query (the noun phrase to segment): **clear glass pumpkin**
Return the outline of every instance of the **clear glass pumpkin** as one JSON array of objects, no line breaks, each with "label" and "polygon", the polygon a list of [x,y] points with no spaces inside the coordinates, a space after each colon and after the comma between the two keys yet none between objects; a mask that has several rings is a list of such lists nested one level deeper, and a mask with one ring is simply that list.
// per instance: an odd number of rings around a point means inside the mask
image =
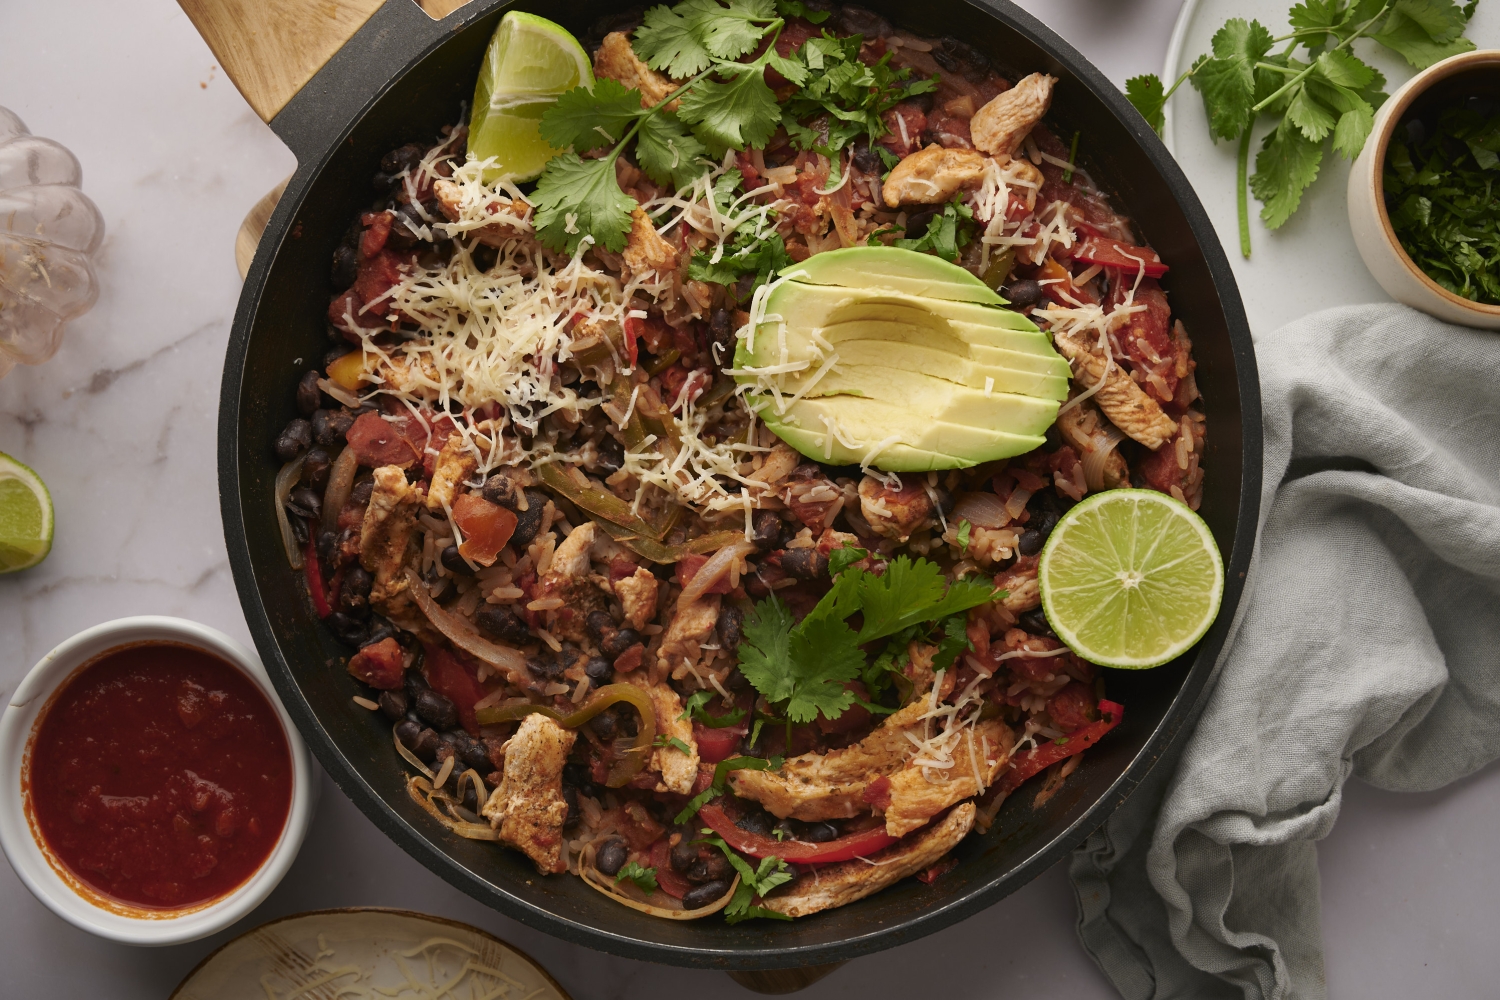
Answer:
[{"label": "clear glass pumpkin", "polygon": [[66,148],[49,139],[32,136],[18,116],[0,106],[0,379],[17,364],[38,364],[52,357],[59,347],[64,323],[93,307],[99,291],[90,259],[104,237],[104,224],[96,205],[80,191],[81,169],[78,161]]}]

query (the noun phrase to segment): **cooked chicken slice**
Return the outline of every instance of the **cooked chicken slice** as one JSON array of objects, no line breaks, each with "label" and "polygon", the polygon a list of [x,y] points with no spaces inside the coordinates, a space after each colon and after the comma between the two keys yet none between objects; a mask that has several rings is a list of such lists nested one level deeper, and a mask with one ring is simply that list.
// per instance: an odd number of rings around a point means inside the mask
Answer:
[{"label": "cooked chicken slice", "polygon": [[[1119,440],[1109,436],[1110,427],[1091,399],[1059,413],[1057,420],[1058,429],[1064,441],[1074,448],[1084,462],[1087,471],[1089,465],[1088,458],[1091,452],[1108,447],[1111,440]],[[1130,486],[1128,466],[1117,448],[1111,448],[1104,460],[1096,481],[1091,477],[1087,486],[1092,491]]]},{"label": "cooked chicken slice", "polygon": [[685,753],[671,745],[657,747],[652,754],[648,768],[660,774],[662,779],[654,790],[686,795],[690,793],[697,776],[699,756],[691,721],[678,718],[684,714],[683,703],[675,691],[664,682],[652,684],[640,676],[632,676],[630,682],[646,691],[650,695],[654,708],[658,738],[663,741],[675,738],[690,748],[690,753]]},{"label": "cooked chicken slice", "polygon": [[889,802],[884,807],[887,834],[902,837],[926,824],[931,818],[950,806],[977,795],[994,782],[1009,759],[1014,737],[1008,726],[998,718],[980,722],[962,737],[953,751],[954,767],[943,771],[909,765],[890,777],[886,796]]},{"label": "cooked chicken slice", "polygon": [[633,575],[613,582],[614,592],[621,602],[625,618],[632,628],[639,630],[655,618],[660,583],[651,572],[643,567],[638,567]]},{"label": "cooked chicken slice", "polygon": [[[615,80],[627,88],[641,90],[641,105],[644,109],[653,107],[677,89],[677,85],[666,77],[652,69],[636,55],[626,32],[613,32],[606,35],[595,56],[594,71],[596,76]],[[666,105],[667,110],[676,111],[680,103],[675,99]]]},{"label": "cooked chicken slice", "polygon": [[1000,601],[1003,608],[1016,614],[1039,607],[1041,603],[1039,589],[1037,563],[1037,556],[1020,556],[1009,569],[996,576],[994,585],[1007,591],[1007,596]]},{"label": "cooked chicken slice", "polygon": [[730,788],[740,797],[755,800],[774,815],[809,821],[851,817],[871,811],[863,795],[871,782],[902,767],[914,746],[905,734],[920,726],[919,718],[928,707],[920,700],[887,717],[883,723],[857,744],[822,754],[809,753],[787,760],[779,772],[742,770],[731,773]]},{"label": "cooked chicken slice", "polygon": [[904,543],[913,533],[930,523],[936,508],[927,489],[925,474],[916,472],[901,480],[900,488],[893,488],[871,475],[864,476],[858,488],[863,516],[877,534]]},{"label": "cooked chicken slice", "polygon": [[519,728],[506,746],[502,781],[482,807],[482,814],[498,832],[502,841],[524,852],[543,874],[566,871],[566,860],[562,857],[563,827],[569,810],[562,791],[562,771],[577,735],[546,716],[532,713],[524,717]]},{"label": "cooked chicken slice", "polygon": [[1054,343],[1060,353],[1070,361],[1075,378],[1088,389],[1104,378],[1104,384],[1092,398],[1111,422],[1127,435],[1154,451],[1174,435],[1179,425],[1163,412],[1159,404],[1146,393],[1116,365],[1110,365],[1106,376],[1106,360],[1090,341],[1087,334],[1058,332],[1054,336]]},{"label": "cooked chicken slice", "polygon": [[430,401],[437,399],[441,380],[439,372],[433,362],[426,357],[412,358],[399,354],[394,354],[387,360],[383,360],[374,355],[367,355],[367,363],[374,360],[373,377],[366,375],[366,381],[377,381],[382,388],[391,389]]},{"label": "cooked chicken slice", "polygon": [[720,595],[708,594],[695,601],[686,603],[679,601],[658,651],[658,670],[668,672],[684,659],[696,663],[702,656],[701,648],[715,629],[721,606]]},{"label": "cooked chicken slice", "polygon": [[892,171],[882,187],[885,204],[892,209],[905,204],[941,204],[947,202],[961,189],[977,185],[982,179],[985,170],[986,156],[971,149],[948,149],[934,143],[902,160]]},{"label": "cooked chicken slice", "polygon": [[816,868],[816,877],[805,875],[789,885],[784,891],[774,892],[760,904],[794,919],[861,899],[933,865],[959,843],[972,827],[976,810],[974,803],[966,802],[955,807],[937,823],[873,855],[867,861],[857,858]]},{"label": "cooked chicken slice", "polygon": [[977,111],[970,122],[971,137],[977,149],[997,156],[1012,154],[1021,144],[1032,129],[1048,113],[1053,88],[1057,79],[1043,73],[1034,73],[1019,81],[1015,86],[994,98]]},{"label": "cooked chicken slice", "polygon": [[[520,232],[515,222],[529,219],[533,207],[528,202],[495,195],[484,205],[484,215],[477,215],[473,222],[445,227],[447,233],[452,236],[460,232],[485,244],[496,247],[516,238]],[[463,218],[463,188],[448,179],[438,179],[432,186],[442,215],[451,223],[460,223]],[[485,224],[482,220],[487,217],[497,217],[495,222]]]},{"label": "cooked chicken slice", "polygon": [[607,598],[591,579],[591,551],[596,538],[597,527],[593,522],[586,522],[575,527],[563,542],[557,546],[547,571],[539,577],[534,593],[537,600],[560,599],[563,605],[549,612],[549,630],[558,638],[581,643],[587,636],[585,622],[589,612],[607,609]]},{"label": "cooked chicken slice", "polygon": [[772,491],[804,461],[803,456],[778,439],[769,453],[767,453],[761,466],[751,477],[755,481],[763,483]]},{"label": "cooked chicken slice", "polygon": [[458,490],[477,468],[477,462],[474,456],[464,445],[462,436],[456,432],[450,434],[437,457],[426,500],[426,506],[429,511],[438,512],[450,507],[456,498]]},{"label": "cooked chicken slice", "polygon": [[360,562],[375,580],[369,596],[369,605],[390,618],[403,613],[409,607],[408,581],[402,570],[423,497],[422,487],[407,483],[405,474],[400,467],[392,465],[374,469],[374,486],[361,528],[360,543]]},{"label": "cooked chicken slice", "polygon": [[677,252],[673,246],[659,235],[644,209],[638,206],[632,212],[632,225],[623,254],[624,264],[628,271],[634,274],[651,271],[663,274],[676,270],[678,259]]}]

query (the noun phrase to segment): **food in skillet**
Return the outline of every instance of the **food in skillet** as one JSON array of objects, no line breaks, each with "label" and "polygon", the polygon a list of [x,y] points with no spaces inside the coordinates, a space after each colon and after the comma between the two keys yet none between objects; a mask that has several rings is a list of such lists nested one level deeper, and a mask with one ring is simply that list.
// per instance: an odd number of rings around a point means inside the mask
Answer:
[{"label": "food in skillet", "polygon": [[355,701],[390,718],[413,798],[453,832],[522,850],[542,872],[573,872],[620,902],[669,919],[801,916],[854,901],[913,874],[930,882],[953,865],[949,852],[1033,776],[1043,803],[1122,717],[1095,665],[1059,642],[1040,607],[1039,557],[1051,531],[1085,495],[1137,485],[1197,507],[1204,439],[1189,340],[1156,280],[1168,271],[1044,123],[1055,81],[1041,74],[1006,77],[964,42],[913,36],[858,7],[692,0],[602,29],[592,44],[594,85],[563,93],[540,118],[539,135],[558,150],[532,187],[509,180],[500,158],[466,157],[466,129],[390,152],[376,177],[378,196],[335,253],[329,325],[338,346],[296,389],[302,413],[278,438],[278,512],[292,563],[305,571],[314,609],[355,652],[347,670],[371,689]]}]

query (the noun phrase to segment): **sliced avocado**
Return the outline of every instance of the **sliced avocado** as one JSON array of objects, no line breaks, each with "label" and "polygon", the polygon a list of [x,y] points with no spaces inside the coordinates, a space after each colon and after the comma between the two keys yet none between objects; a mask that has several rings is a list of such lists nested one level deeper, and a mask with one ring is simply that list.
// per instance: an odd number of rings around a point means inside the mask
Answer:
[{"label": "sliced avocado", "polygon": [[[1040,371],[995,364],[983,357],[969,357],[924,344],[906,344],[902,349],[908,371],[930,376],[973,389],[995,393],[1013,393],[1049,399],[1066,396],[1069,378],[1065,362],[1060,371],[1052,367],[1047,359],[1037,358],[1035,363],[1048,366]],[[889,343],[878,340],[842,340],[837,343],[838,369],[825,376],[808,396],[834,395],[842,390],[844,370],[886,369],[891,361]]]},{"label": "sliced avocado", "polygon": [[883,288],[919,296],[1000,305],[1007,304],[1000,296],[967,270],[935,256],[895,247],[866,246],[819,253],[783,272],[804,283],[850,287]]}]

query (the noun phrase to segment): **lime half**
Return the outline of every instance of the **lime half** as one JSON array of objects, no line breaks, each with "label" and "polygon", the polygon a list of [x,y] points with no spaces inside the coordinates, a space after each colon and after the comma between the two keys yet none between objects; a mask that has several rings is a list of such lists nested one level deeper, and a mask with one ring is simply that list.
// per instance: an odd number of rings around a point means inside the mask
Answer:
[{"label": "lime half", "polygon": [[551,21],[525,12],[511,11],[505,15],[490,42],[477,81],[470,125],[469,152],[481,160],[497,157],[498,165],[486,174],[489,181],[504,175],[520,182],[538,177],[549,160],[562,153],[540,138],[539,119],[561,93],[578,86],[593,88],[594,79],[587,54],[575,38],[565,29]]},{"label": "lime half", "polygon": [[1205,522],[1186,505],[1166,495],[1151,490],[1123,489],[1102,492],[1073,507],[1055,526],[1040,557],[1038,569],[1040,590],[1046,617],[1059,639],[1089,662],[1116,668],[1149,668],[1171,661],[1198,641],[1214,621],[1222,600],[1224,573],[1220,552]]},{"label": "lime half", "polygon": [[53,538],[53,510],[50,496],[44,483],[32,470],[0,452],[0,573],[7,573],[25,569],[40,563],[50,551]]}]

